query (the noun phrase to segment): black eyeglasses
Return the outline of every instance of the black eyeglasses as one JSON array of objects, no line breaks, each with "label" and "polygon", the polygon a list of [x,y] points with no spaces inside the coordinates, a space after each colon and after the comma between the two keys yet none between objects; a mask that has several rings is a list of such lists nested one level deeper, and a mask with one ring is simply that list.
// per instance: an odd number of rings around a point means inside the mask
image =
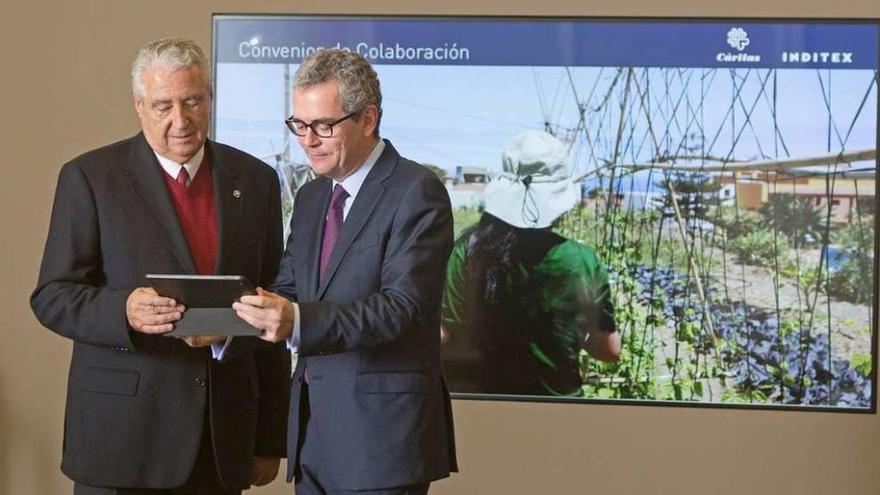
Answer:
[{"label": "black eyeglasses", "polygon": [[352,117],[358,114],[358,112],[354,112],[334,121],[315,121],[307,123],[292,116],[284,121],[291,132],[296,135],[301,137],[306,135],[307,129],[310,128],[315,135],[322,138],[327,138],[332,137],[334,126],[339,124]]}]

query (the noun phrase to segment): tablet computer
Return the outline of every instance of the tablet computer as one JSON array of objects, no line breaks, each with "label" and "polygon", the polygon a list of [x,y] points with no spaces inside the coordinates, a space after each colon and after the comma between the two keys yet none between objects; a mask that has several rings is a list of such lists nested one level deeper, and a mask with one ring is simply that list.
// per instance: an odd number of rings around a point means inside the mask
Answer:
[{"label": "tablet computer", "polygon": [[182,318],[176,323],[174,330],[165,335],[178,336],[234,336],[238,335],[253,336],[261,334],[260,330],[253,327],[237,316],[231,305],[242,296],[256,294],[253,285],[246,277],[237,275],[211,275],[147,274],[146,279],[159,295],[172,298],[187,307]]}]

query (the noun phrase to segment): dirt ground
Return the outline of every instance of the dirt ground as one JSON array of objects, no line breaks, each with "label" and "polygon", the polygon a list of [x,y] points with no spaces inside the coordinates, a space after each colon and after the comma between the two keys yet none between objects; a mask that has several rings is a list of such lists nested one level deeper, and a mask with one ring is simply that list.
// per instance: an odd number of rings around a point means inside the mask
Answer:
[{"label": "dirt ground", "polygon": [[[850,360],[854,353],[871,355],[872,320],[871,307],[867,305],[859,305],[831,298],[829,306],[829,298],[821,292],[816,298],[812,332],[817,333],[828,333],[830,324],[832,357]],[[778,283],[778,287],[772,271],[766,268],[739,264],[728,258],[727,268],[728,286],[737,289],[730,292],[731,298],[737,301],[744,299],[745,304],[772,312],[776,311],[775,295],[778,291],[779,303],[783,317],[797,318],[798,311],[805,312],[806,302],[803,292],[799,293],[795,281],[780,277]],[[818,261],[818,251],[805,251],[800,254],[802,263],[814,266]]]}]

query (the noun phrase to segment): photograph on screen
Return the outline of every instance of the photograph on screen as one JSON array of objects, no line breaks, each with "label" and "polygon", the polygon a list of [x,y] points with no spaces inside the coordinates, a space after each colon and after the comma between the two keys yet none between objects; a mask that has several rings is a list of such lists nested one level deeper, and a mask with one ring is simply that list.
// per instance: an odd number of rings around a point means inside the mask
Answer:
[{"label": "photograph on screen", "polygon": [[876,178],[878,131],[878,24],[874,22],[715,20],[634,20],[575,18],[214,16],[215,139],[251,153],[278,170],[286,219],[298,188],[313,177],[304,154],[283,123],[292,113],[292,84],[299,60],[318,49],[334,47],[360,52],[375,66],[383,93],[380,134],[402,154],[435,172],[446,186],[453,207],[455,244],[448,265],[440,328],[445,375],[454,397],[531,400],[658,402],[874,411],[876,344]]}]

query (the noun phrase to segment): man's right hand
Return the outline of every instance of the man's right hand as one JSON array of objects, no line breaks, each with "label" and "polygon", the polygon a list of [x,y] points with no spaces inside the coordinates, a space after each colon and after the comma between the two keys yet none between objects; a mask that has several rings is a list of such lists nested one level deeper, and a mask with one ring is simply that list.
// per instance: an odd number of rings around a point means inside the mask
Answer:
[{"label": "man's right hand", "polygon": [[234,303],[232,307],[239,317],[254,327],[261,330],[260,339],[274,343],[286,340],[290,337],[293,330],[296,310],[292,302],[282,296],[258,287],[255,295],[242,296],[239,301]]},{"label": "man's right hand", "polygon": [[160,334],[170,332],[174,327],[173,323],[180,320],[185,309],[183,305],[170,298],[159,296],[154,289],[142,287],[134,290],[128,297],[126,303],[126,315],[130,327],[137,332],[148,334]]}]

